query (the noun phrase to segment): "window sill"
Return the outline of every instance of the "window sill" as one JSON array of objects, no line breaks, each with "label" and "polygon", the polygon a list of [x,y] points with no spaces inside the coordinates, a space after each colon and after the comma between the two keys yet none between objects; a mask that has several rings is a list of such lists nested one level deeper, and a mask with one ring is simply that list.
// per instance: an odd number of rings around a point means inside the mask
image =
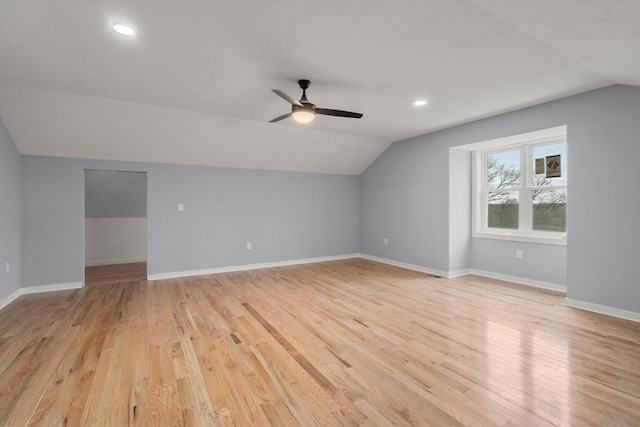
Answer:
[{"label": "window sill", "polygon": [[510,241],[534,243],[541,244],[565,246],[567,245],[567,241],[566,237],[544,236],[524,235],[505,233],[479,232],[473,232],[471,237],[476,238],[489,239]]}]

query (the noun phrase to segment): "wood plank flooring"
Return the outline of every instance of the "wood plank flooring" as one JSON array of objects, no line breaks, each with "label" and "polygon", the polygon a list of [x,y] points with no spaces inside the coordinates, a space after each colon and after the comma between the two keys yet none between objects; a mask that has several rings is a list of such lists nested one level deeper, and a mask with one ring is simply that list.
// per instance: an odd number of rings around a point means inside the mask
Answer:
[{"label": "wood plank flooring", "polygon": [[0,311],[0,426],[353,426],[640,426],[640,324],[565,307],[561,295],[474,276],[446,279],[359,259],[148,282],[143,280],[111,283],[55,293],[24,295]]},{"label": "wood plank flooring", "polygon": [[147,279],[147,262],[139,262],[137,263],[115,264],[109,265],[85,267],[85,285],[103,284],[107,283],[131,281],[142,281]]}]

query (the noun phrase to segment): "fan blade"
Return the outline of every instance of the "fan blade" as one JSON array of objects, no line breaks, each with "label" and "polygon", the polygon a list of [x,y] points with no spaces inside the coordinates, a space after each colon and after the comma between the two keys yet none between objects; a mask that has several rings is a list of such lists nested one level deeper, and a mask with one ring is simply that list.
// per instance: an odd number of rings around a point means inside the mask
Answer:
[{"label": "fan blade", "polygon": [[315,113],[318,114],[323,115],[343,117],[352,118],[361,118],[364,114],[346,111],[330,109],[320,108],[315,108]]},{"label": "fan blade", "polygon": [[276,89],[272,89],[273,92],[291,104],[294,105],[301,107],[303,106],[300,102],[292,98],[280,90]]},{"label": "fan blade", "polygon": [[272,123],[280,121],[289,117],[293,114],[291,112],[286,114],[285,114],[273,119],[268,122],[271,123]]}]

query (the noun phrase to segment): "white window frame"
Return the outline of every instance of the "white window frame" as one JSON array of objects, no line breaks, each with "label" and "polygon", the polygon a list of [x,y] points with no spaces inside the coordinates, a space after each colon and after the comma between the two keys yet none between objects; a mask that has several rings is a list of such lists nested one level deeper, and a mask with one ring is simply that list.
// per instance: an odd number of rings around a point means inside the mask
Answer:
[{"label": "white window frame", "polygon": [[[533,230],[532,226],[533,204],[529,202],[532,197],[533,190],[547,189],[566,190],[568,185],[561,186],[533,187],[534,181],[532,168],[533,160],[533,147],[561,143],[567,143],[566,125],[557,127],[468,145],[464,148],[472,150],[472,221],[472,237],[557,245],[566,245],[566,232],[557,232]],[[491,190],[487,189],[486,162],[488,154],[516,150],[520,150],[520,187],[510,190],[517,192],[519,203],[519,230],[491,228],[487,227],[487,216],[488,212],[487,193]]]}]

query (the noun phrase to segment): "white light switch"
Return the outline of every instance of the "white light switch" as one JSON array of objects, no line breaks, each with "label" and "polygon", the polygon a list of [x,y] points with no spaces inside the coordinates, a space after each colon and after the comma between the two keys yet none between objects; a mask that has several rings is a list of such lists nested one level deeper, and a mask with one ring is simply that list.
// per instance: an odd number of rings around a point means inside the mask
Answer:
[{"label": "white light switch", "polygon": [[384,238],[383,240],[383,244],[386,245],[388,245],[388,238]]},{"label": "white light switch", "polygon": [[523,259],[523,250],[521,249],[517,249],[516,252],[516,258],[519,259]]},{"label": "white light switch", "polygon": [[5,271],[6,273],[10,272],[10,263],[8,260],[5,264]]},{"label": "white light switch", "polygon": [[246,244],[247,250],[251,250],[252,248],[252,242],[247,242]]},{"label": "white light switch", "polygon": [[178,203],[177,208],[179,212],[180,210],[180,212],[184,211],[184,203]]}]

